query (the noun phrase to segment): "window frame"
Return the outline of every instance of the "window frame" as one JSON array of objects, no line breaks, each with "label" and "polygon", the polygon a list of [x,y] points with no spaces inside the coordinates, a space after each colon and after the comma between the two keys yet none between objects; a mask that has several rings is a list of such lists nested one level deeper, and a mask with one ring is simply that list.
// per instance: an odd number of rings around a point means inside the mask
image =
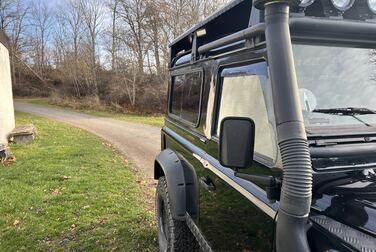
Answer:
[{"label": "window frame", "polygon": [[[211,136],[214,141],[219,145],[219,137],[217,133],[218,124],[221,100],[222,96],[223,77],[221,75],[224,69],[239,67],[252,65],[260,63],[265,63],[267,68],[268,79],[270,83],[270,75],[269,71],[267,58],[265,56],[261,56],[250,60],[234,62],[219,65],[215,74],[217,75],[214,105],[213,110],[212,121]],[[271,168],[275,167],[278,163],[279,157],[279,149],[276,129],[275,131],[275,137],[274,142],[277,152],[276,161],[272,158],[259,153],[255,149],[254,156],[254,160],[259,163],[268,167]],[[271,112],[274,119],[275,118],[274,111],[267,110],[269,118]]]},{"label": "window frame", "polygon": [[[182,69],[176,70],[171,72],[169,77],[168,98],[168,108],[167,113],[168,117],[175,119],[177,121],[189,126],[191,126],[195,128],[198,128],[200,124],[201,120],[202,110],[202,102],[204,87],[204,70],[201,66],[200,68],[186,69]],[[192,73],[200,73],[200,92],[199,105],[197,122],[195,123],[184,119],[172,113],[172,105],[173,93],[174,77],[190,74],[194,74]]]}]

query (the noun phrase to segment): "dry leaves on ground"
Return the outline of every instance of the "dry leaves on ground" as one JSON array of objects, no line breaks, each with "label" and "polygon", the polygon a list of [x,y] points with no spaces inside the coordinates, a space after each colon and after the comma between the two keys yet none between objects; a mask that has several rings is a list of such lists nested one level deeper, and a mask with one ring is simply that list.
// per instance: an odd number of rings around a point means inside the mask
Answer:
[{"label": "dry leaves on ground", "polygon": [[17,226],[21,223],[20,222],[19,220],[15,220],[13,224],[13,226]]},{"label": "dry leaves on ground", "polygon": [[12,157],[4,158],[0,158],[0,164],[3,166],[7,166],[16,161],[16,157],[14,156],[10,156]]}]

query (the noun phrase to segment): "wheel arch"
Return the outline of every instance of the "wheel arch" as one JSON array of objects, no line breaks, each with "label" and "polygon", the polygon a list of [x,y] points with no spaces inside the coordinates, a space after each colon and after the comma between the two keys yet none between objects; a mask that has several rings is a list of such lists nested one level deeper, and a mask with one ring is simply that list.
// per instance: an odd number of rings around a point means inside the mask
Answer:
[{"label": "wheel arch", "polygon": [[185,220],[187,211],[192,216],[196,216],[198,211],[198,199],[197,178],[194,170],[187,161],[180,157],[177,153],[170,149],[165,149],[156,157],[154,167],[154,177],[157,181],[160,177],[165,176],[167,183],[171,204],[171,209],[174,219],[181,220]]}]

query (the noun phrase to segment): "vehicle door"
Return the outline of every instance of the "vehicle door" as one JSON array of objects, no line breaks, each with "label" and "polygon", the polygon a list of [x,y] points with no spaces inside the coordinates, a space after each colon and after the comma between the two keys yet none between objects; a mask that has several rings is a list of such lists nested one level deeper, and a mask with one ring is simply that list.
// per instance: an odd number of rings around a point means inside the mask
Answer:
[{"label": "vehicle door", "polygon": [[215,92],[215,102],[213,107],[212,116],[211,138],[208,142],[206,165],[204,169],[196,169],[201,184],[199,192],[199,227],[214,251],[271,251],[273,247],[274,218],[279,205],[269,203],[264,189],[254,184],[236,177],[233,170],[220,165],[218,161],[218,138],[220,130],[219,126],[223,118],[230,116],[249,117],[255,122],[256,129],[255,148],[255,161],[253,166],[240,172],[246,173],[275,175],[269,167],[273,167],[277,161],[278,153],[275,130],[272,114],[273,109],[270,95],[270,87],[266,62],[263,59],[244,63],[226,63],[218,68]]}]

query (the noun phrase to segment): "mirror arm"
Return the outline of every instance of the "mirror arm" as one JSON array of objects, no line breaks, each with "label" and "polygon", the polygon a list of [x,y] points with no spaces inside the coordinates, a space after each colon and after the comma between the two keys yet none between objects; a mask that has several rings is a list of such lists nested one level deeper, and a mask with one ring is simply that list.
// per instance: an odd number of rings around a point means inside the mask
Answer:
[{"label": "mirror arm", "polygon": [[280,200],[281,189],[282,187],[282,179],[271,176],[261,175],[257,175],[242,173],[237,172],[239,171],[235,171],[234,175],[237,177],[259,185],[265,186],[266,190],[267,196],[270,202],[273,203]]}]

